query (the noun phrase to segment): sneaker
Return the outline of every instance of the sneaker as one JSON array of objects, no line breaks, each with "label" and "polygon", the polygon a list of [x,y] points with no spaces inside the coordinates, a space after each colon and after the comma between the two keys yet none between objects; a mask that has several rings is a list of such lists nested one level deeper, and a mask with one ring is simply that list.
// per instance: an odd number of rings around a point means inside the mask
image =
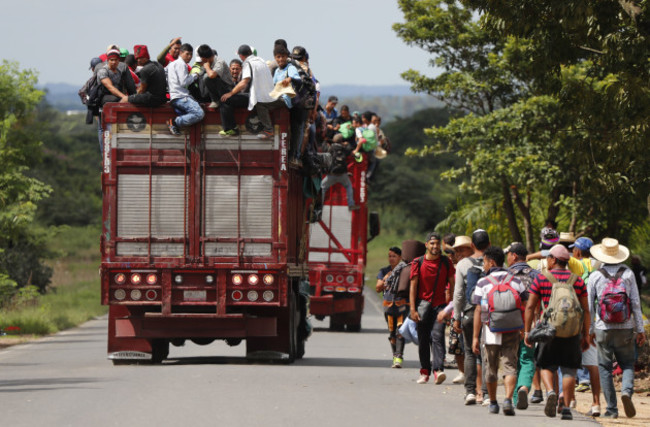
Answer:
[{"label": "sneaker", "polygon": [[490,405],[490,400],[488,396],[486,394],[483,398],[482,404],[480,404],[484,407],[486,407]]},{"label": "sneaker", "polygon": [[618,415],[619,414],[607,411],[603,414],[602,414],[600,418],[610,419],[614,419],[618,418]]},{"label": "sneaker", "polygon": [[426,369],[421,369],[420,372],[420,376],[417,381],[417,384],[426,384],[429,380],[430,377]]},{"label": "sneaker", "polygon": [[575,390],[577,392],[586,392],[590,390],[590,385],[586,383],[582,383],[578,385]]},{"label": "sneaker", "polygon": [[[528,392],[526,388],[524,387],[520,387],[517,393],[517,403],[516,408],[520,410],[524,410],[527,409],[528,405]],[[504,410],[505,412],[505,407]]]},{"label": "sneaker", "polygon": [[271,139],[269,138],[273,137],[273,132],[267,131],[263,131],[259,133],[258,132],[257,137],[259,139],[264,140]]},{"label": "sneaker", "polygon": [[465,398],[465,405],[473,405],[477,403],[476,396],[472,393],[468,393]]},{"label": "sneaker", "polygon": [[488,403],[489,405],[488,411],[492,414],[498,414],[499,412],[499,405],[496,403]]},{"label": "sneaker", "polygon": [[398,357],[394,357],[393,360],[393,365],[390,367],[395,368],[402,368],[403,359]]},{"label": "sneaker", "polygon": [[545,415],[549,417],[555,417],[556,415],[556,408],[558,400],[558,396],[557,395],[554,391],[551,391],[547,393],[547,395],[546,404],[544,410]]},{"label": "sneaker", "polygon": [[222,136],[235,136],[239,135],[239,131],[236,129],[232,129],[228,130],[222,130],[218,133]]},{"label": "sneaker", "polygon": [[626,417],[631,418],[635,416],[636,415],[636,411],[630,395],[626,394],[621,394],[621,400],[623,404]]},{"label": "sneaker", "polygon": [[459,373],[452,381],[453,384],[463,384],[465,381],[465,377],[464,373]]},{"label": "sneaker", "polygon": [[349,211],[355,211],[360,209],[360,206],[355,204],[355,205],[350,206],[348,207]]},{"label": "sneaker", "polygon": [[533,395],[530,400],[530,403],[536,403],[534,404],[542,403],[544,399],[542,390],[535,390],[533,393]]},{"label": "sneaker", "polygon": [[446,374],[443,372],[439,372],[439,373],[434,371],[435,384],[438,385],[443,383],[446,379]]},{"label": "sneaker", "polygon": [[561,415],[561,420],[572,420],[573,418],[572,413],[570,408],[566,407],[565,406],[562,410]]},{"label": "sneaker", "polygon": [[182,134],[181,133],[177,126],[174,124],[174,120],[173,119],[169,119],[167,122],[168,128],[171,134],[176,136],[180,136]]},{"label": "sneaker", "polygon": [[514,416],[515,414],[515,410],[511,399],[505,399],[503,403],[503,411],[504,415],[510,416]]},{"label": "sneaker", "polygon": [[577,403],[575,399],[570,401],[569,407],[575,409],[577,405]]},{"label": "sneaker", "polygon": [[220,104],[221,103],[215,102],[214,101],[212,102],[208,105],[208,108],[213,109],[219,108]]},{"label": "sneaker", "polygon": [[595,417],[599,417],[601,413],[600,406],[598,405],[593,405],[590,410],[586,415],[588,416]]}]

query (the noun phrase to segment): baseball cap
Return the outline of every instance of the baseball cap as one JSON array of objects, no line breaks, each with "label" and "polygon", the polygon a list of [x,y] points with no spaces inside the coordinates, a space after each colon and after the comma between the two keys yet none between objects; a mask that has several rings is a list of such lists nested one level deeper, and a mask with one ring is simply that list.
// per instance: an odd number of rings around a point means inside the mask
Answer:
[{"label": "baseball cap", "polygon": [[328,102],[331,102],[338,103],[338,97],[336,96],[331,96],[328,98]]},{"label": "baseball cap", "polygon": [[504,249],[504,253],[513,253],[517,255],[519,257],[525,257],[528,255],[528,251],[524,244],[520,242],[514,242]]},{"label": "baseball cap", "polygon": [[590,249],[592,247],[594,243],[593,242],[590,238],[586,237],[579,237],[573,244],[569,245],[569,249],[575,247],[581,250],[582,251],[586,251]]},{"label": "baseball cap", "polygon": [[571,255],[566,247],[560,244],[556,244],[550,249],[549,254],[549,255],[554,257],[555,258],[560,260],[567,261],[570,259]]},{"label": "baseball cap", "polygon": [[302,60],[306,58],[307,54],[307,52],[305,48],[301,46],[296,46],[292,49],[292,53],[291,55],[292,59],[298,60]]},{"label": "baseball cap", "polygon": [[103,61],[100,58],[96,57],[94,58],[92,58],[90,62],[90,68],[88,69],[93,70],[99,63],[100,65]]},{"label": "baseball cap", "polygon": [[124,48],[119,48],[120,53],[120,57],[123,58],[127,58],[125,57],[129,55],[129,53],[128,49]]}]

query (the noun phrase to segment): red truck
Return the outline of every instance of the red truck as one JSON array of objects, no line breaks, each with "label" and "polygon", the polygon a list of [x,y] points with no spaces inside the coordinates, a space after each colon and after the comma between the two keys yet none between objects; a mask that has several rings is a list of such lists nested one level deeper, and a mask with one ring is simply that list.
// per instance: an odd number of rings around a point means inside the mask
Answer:
[{"label": "red truck", "polygon": [[367,203],[368,187],[366,183],[367,158],[364,154],[362,162],[356,162],[352,156],[349,157],[348,170],[354,193],[354,199],[359,206],[359,210],[348,210],[345,188],[339,184],[332,186],[327,192],[319,220],[311,224],[309,244],[310,313],[320,320],[330,316],[330,329],[340,331],[346,329],[352,332],[360,331],[364,300],[363,293],[365,268],[367,252],[367,242],[379,234],[379,219],[377,213],[368,213]]},{"label": "red truck", "polygon": [[101,241],[101,303],[109,306],[108,357],[116,364],[146,361],[158,364],[168,356],[170,344],[181,345],[187,340],[205,345],[219,338],[234,346],[246,339],[246,357],[278,358],[290,362],[304,355],[304,344],[311,330],[307,320],[308,290],[306,256],[307,243],[306,206],[302,188],[303,178],[301,172],[288,164],[289,114],[285,109],[277,109],[272,116],[275,130],[273,139],[261,140],[245,129],[248,110],[236,111],[236,119],[242,133],[235,137],[220,136],[220,116],[217,110],[207,110],[204,121],[185,130],[181,136],[170,135],[165,122],[175,115],[171,107],[141,108],[128,104],[107,104],[103,112],[104,145],[102,182],[103,194],[103,223]]}]

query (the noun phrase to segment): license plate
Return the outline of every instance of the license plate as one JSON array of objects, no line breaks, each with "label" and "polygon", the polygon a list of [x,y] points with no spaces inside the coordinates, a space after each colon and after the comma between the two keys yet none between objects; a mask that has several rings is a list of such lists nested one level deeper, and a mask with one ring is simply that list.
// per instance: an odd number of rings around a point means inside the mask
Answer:
[{"label": "license plate", "polygon": [[206,301],[207,297],[207,291],[203,290],[185,290],[184,293],[184,300],[187,301]]}]

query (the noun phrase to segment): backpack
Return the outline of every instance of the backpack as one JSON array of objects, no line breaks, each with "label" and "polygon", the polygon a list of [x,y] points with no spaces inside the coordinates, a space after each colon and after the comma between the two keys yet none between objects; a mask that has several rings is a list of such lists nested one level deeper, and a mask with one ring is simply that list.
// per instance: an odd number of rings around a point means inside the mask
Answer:
[{"label": "backpack", "polygon": [[601,319],[606,323],[623,323],[630,319],[631,313],[631,304],[621,277],[627,268],[621,266],[613,277],[606,270],[602,268],[598,270],[608,281],[605,288],[598,299],[598,313]]},{"label": "backpack", "polygon": [[504,278],[499,281],[491,275],[485,277],[493,286],[487,295],[488,307],[488,326],[491,332],[504,333],[513,332],[524,328],[523,316],[523,308],[520,295],[511,285],[513,277],[513,273],[508,273]]},{"label": "backpack", "polygon": [[330,152],[332,157],[332,164],[330,170],[331,173],[336,174],[342,174],[347,173],[347,150],[342,145],[337,143],[333,143],[330,148]]},{"label": "backpack", "polygon": [[293,83],[296,94],[292,101],[292,105],[305,109],[312,110],[316,105],[316,85],[310,74],[305,71],[297,62],[292,60],[290,62],[297,70],[302,81],[298,84]]},{"label": "backpack", "polygon": [[483,264],[483,260],[470,257],[469,258],[473,265],[469,268],[466,277],[466,284],[465,295],[467,304],[474,306],[476,305],[472,303],[472,299],[476,285],[479,279],[486,276],[482,268]]},{"label": "backpack", "polygon": [[[400,292],[401,274],[408,265],[402,261],[397,265],[396,265],[391,274],[386,281],[386,285],[385,289],[384,294],[388,294],[393,296],[393,300],[397,297],[403,298],[403,292],[401,295]],[[408,271],[410,274],[410,267]]]},{"label": "backpack", "polygon": [[556,328],[556,336],[562,338],[573,337],[581,333],[584,313],[573,286],[576,281],[579,277],[573,273],[566,282],[559,281],[548,271],[542,274],[552,283],[552,292],[547,306],[543,308],[544,313],[550,324]]},{"label": "backpack", "polygon": [[354,136],[355,131],[352,125],[352,121],[348,121],[343,123],[340,125],[339,131],[344,139],[348,139]]},{"label": "backpack", "polygon": [[514,277],[516,277],[524,286],[527,291],[530,287],[534,281],[534,277],[532,277],[531,272],[536,271],[531,267],[527,266],[517,270],[510,268],[507,270],[512,273]]},{"label": "backpack", "polygon": [[364,151],[369,152],[374,151],[378,145],[376,132],[371,129],[365,129],[362,131],[362,135],[367,141],[361,145]]}]

